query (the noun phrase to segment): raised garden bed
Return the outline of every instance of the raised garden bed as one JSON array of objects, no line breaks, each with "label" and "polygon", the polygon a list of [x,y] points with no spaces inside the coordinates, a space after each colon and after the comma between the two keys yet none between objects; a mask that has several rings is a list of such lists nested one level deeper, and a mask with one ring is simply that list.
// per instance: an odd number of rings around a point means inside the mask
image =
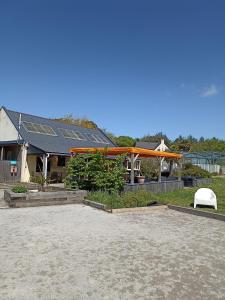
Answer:
[{"label": "raised garden bed", "polygon": [[8,203],[9,207],[19,208],[20,207],[32,207],[37,206],[56,205],[82,203],[82,202],[87,194],[87,192],[83,190],[69,191],[65,191],[67,190],[62,191],[42,192],[43,191],[35,192],[19,193],[15,193],[10,190],[5,190],[4,194],[4,198],[7,203]]}]

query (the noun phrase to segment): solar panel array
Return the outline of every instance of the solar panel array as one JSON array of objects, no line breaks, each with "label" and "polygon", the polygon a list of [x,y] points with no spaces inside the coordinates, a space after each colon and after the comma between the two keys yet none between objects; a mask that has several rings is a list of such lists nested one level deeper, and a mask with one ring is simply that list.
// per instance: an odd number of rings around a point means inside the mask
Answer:
[{"label": "solar panel array", "polygon": [[[70,139],[74,139],[78,140],[89,141],[98,143],[109,144],[109,141],[105,138],[99,135],[100,134],[83,133],[73,130],[61,128],[57,128],[63,136],[64,137]],[[55,132],[52,127],[45,125],[29,122],[27,122],[23,121],[22,123],[24,128],[29,132],[54,136],[58,136]]]},{"label": "solar panel array", "polygon": [[52,128],[52,127],[46,125],[38,124],[30,122],[27,122],[23,121],[22,123],[24,128],[29,132],[37,133],[42,134],[54,136],[58,136],[57,135],[53,129]]},{"label": "solar panel array", "polygon": [[99,143],[109,144],[109,142],[108,140],[103,138],[102,136],[95,134],[84,133],[84,134],[81,133],[73,130],[63,129],[59,129],[63,136],[66,138],[81,140],[86,140]]}]

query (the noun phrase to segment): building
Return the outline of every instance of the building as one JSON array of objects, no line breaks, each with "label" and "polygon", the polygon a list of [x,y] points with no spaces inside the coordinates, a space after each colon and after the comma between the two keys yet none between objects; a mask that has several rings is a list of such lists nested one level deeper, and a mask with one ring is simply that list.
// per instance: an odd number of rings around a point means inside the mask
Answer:
[{"label": "building", "polygon": [[159,142],[145,142],[139,141],[141,142],[136,142],[136,145],[134,145],[138,148],[142,148],[156,151],[169,151],[169,147],[165,144],[164,139],[160,139],[162,140]]},{"label": "building", "polygon": [[[143,141],[136,142],[136,147],[140,148],[149,149],[147,150],[161,151],[165,152],[166,151],[170,151],[169,147],[166,145],[164,139],[160,139],[162,140],[159,142],[141,142]],[[162,173],[164,172],[168,173],[169,172],[170,174],[173,167],[173,166],[169,164],[164,160],[163,159],[161,167]]]},{"label": "building", "polygon": [[103,131],[99,129],[91,129],[73,125],[69,125],[49,119],[13,111],[3,107],[0,110],[0,181],[14,181],[29,182],[33,176],[39,176],[43,174],[45,178],[49,178],[60,181],[65,175],[66,170],[65,165],[70,156],[69,149],[73,147],[115,147],[116,145],[107,137]]}]

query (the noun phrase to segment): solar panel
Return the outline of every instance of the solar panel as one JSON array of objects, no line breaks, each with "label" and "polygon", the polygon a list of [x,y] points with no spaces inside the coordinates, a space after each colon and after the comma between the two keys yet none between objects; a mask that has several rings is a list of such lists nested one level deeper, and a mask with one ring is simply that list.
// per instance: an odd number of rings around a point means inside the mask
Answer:
[{"label": "solar panel", "polygon": [[99,135],[95,134],[86,134],[86,135],[90,141],[100,143],[109,144],[109,142],[105,139]]},{"label": "solar panel", "polygon": [[63,136],[66,138],[81,140],[86,140],[85,136],[82,134],[78,132],[73,130],[64,129],[60,128],[62,129],[59,129]]},{"label": "solar panel", "polygon": [[45,125],[38,124],[30,122],[27,122],[23,121],[22,123],[24,128],[25,128],[26,131],[36,133],[42,134],[55,136],[57,135],[53,129],[52,128],[52,127]]}]

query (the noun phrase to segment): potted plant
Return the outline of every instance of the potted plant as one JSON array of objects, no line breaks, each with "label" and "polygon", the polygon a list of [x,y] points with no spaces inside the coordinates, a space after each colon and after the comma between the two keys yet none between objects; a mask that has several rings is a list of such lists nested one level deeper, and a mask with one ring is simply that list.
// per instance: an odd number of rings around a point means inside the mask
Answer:
[{"label": "potted plant", "polygon": [[141,175],[139,175],[138,177],[137,175],[137,180],[139,184],[144,184],[145,180],[145,176]]}]

